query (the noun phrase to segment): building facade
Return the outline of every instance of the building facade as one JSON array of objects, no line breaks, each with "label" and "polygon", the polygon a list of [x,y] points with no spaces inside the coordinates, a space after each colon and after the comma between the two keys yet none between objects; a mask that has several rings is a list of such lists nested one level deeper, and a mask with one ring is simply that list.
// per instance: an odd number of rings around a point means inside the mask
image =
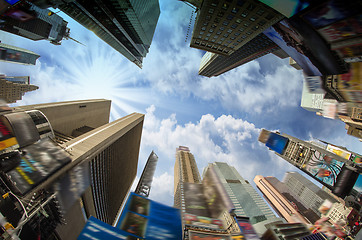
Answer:
[{"label": "building facade", "polygon": [[0,43],[0,61],[22,64],[27,65],[35,65],[37,59],[41,56],[31,51],[17,47],[2,43]]},{"label": "building facade", "polygon": [[111,225],[115,224],[126,196],[136,176],[139,150],[144,115],[134,113],[109,123],[110,101],[102,99],[94,100],[76,101],[31,105],[13,108],[15,112],[30,111],[35,109],[40,110],[51,124],[56,135],[67,136],[59,140],[55,139],[59,146],[69,154],[71,161],[57,172],[53,174],[29,192],[24,198],[31,198],[34,194],[45,190],[57,192],[57,198],[63,209],[63,217],[66,225],[58,225],[52,234],[58,239],[76,239],[86,223],[88,217],[93,216]]},{"label": "building facade", "polygon": [[[258,140],[263,143],[272,150],[279,156],[293,165],[297,167],[323,185],[332,190],[332,193],[343,198],[351,192],[353,186],[362,170],[360,166],[352,159],[352,155],[360,155],[349,151],[342,151],[339,147],[339,151],[334,152],[327,149],[336,146],[329,144],[326,146],[312,142],[304,141],[286,134],[276,133],[263,129],[260,134]],[[345,152],[350,154],[345,155]]]},{"label": "building facade", "polygon": [[251,185],[247,180],[243,179],[241,175],[237,171],[234,167],[230,166],[226,163],[216,162],[212,164],[218,177],[235,208],[234,213],[238,216],[244,216],[249,217],[251,223],[255,229],[258,234],[261,235],[266,231],[268,225],[274,223],[281,223],[284,221],[281,219],[276,217],[270,208],[262,198]]},{"label": "building facade", "polygon": [[151,44],[154,33],[160,13],[159,0],[132,0],[110,1],[100,1],[94,0],[90,1],[80,0],[73,1],[59,0],[52,0],[50,5],[58,8],[72,18],[88,29],[94,32],[97,36],[138,66],[142,68],[142,62],[148,51]]},{"label": "building facade", "polygon": [[258,175],[253,179],[258,188],[263,194],[264,197],[273,208],[277,212],[279,216],[284,218],[288,223],[305,223],[305,224],[309,223],[298,211],[296,206],[291,203],[288,199],[284,197],[282,193],[277,190],[268,180],[271,180],[272,177],[265,177]]},{"label": "building facade", "polygon": [[262,33],[252,39],[243,46],[234,51],[233,53],[227,56],[221,55],[215,53],[207,52],[202,58],[199,70],[199,75],[210,77],[214,76],[218,76],[228,71],[265,55],[272,52],[276,51],[280,49],[277,45]]},{"label": "building facade", "polygon": [[196,48],[206,51],[226,56],[231,54],[238,49],[259,35],[267,28],[282,19],[283,15],[266,5],[258,1],[253,1],[249,0],[245,1],[226,1],[204,0],[198,10],[194,27],[190,46]]},{"label": "building facade", "polygon": [[29,77],[4,77],[0,76],[0,98],[4,100],[5,102],[10,103],[14,103],[18,100],[21,100],[25,93],[30,91],[34,91],[38,89],[40,87],[33,85],[29,84]]}]

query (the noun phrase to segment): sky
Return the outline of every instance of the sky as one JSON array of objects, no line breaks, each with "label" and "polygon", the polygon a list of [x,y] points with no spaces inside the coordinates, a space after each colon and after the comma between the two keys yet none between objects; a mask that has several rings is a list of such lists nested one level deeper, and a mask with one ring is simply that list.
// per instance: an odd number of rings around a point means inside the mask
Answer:
[{"label": "sky", "polygon": [[64,14],[58,12],[68,23],[71,33],[71,37],[83,43],[82,45],[70,40],[64,40],[60,46],[53,45],[46,41],[33,41],[0,31],[0,40],[4,43],[28,49],[41,55],[35,66],[29,66],[0,62],[0,73],[10,76],[30,76],[31,83],[40,86],[38,90],[26,93],[24,99],[11,106],[74,100],[103,98],[112,100],[111,121],[135,112],[146,114],[142,134],[136,183],[152,150],[157,154],[159,158],[151,191],[150,198],[168,205],[173,205],[173,172],[176,148],[181,145],[189,147],[195,158],[201,174],[208,163],[217,161],[226,162],[236,168],[243,178],[255,185],[252,181],[256,175],[275,176],[281,181],[286,171],[300,171],[276,155],[257,140],[261,129],[276,130],[304,140],[321,139],[360,153],[361,145],[357,138],[347,135],[343,122],[324,118],[300,107],[303,79],[302,72],[290,67],[288,59],[282,59],[270,54],[246,64],[217,77],[208,78],[198,75],[199,65],[204,52],[200,50],[189,47],[190,35],[186,41],[187,29],[193,9],[180,1],[174,0],[160,0],[161,13],[155,32],[152,44],[141,69],[106,44],[95,35]]}]

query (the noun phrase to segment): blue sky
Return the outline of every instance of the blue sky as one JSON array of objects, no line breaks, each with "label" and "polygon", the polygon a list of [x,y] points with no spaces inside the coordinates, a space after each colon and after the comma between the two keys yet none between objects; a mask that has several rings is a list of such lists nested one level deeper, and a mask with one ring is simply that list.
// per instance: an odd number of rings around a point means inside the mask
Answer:
[{"label": "blue sky", "polygon": [[282,181],[285,171],[297,171],[297,169],[275,155],[257,140],[261,128],[279,131],[305,140],[320,139],[344,146],[358,153],[362,146],[358,139],[347,135],[342,122],[323,118],[301,108],[300,103],[302,88],[302,73],[289,66],[287,59],[282,60],[273,55],[268,55],[230,71],[218,77],[209,78],[198,76],[199,63],[204,52],[189,47],[189,41],[185,42],[186,35],[192,9],[179,1],[160,0],[161,14],[150,50],[141,69],[99,39],[94,34],[63,14],[59,13],[69,24],[71,36],[87,46],[80,45],[70,40],[64,40],[61,46],[55,46],[46,41],[33,41],[0,31],[0,40],[5,43],[29,49],[41,55],[34,67],[0,62],[0,72],[10,76],[30,75],[32,83],[41,87],[36,91],[28,93],[15,105],[20,105],[81,99],[103,98],[112,100],[111,121],[133,112],[140,112],[146,114],[142,136],[139,163],[139,176],[150,152],[154,149],[159,159],[150,198],[171,205],[173,204],[173,170],[175,159],[175,149],[180,145],[188,146],[195,156],[200,172],[211,161],[225,161],[234,166],[246,180],[252,181],[255,175],[275,176]]}]

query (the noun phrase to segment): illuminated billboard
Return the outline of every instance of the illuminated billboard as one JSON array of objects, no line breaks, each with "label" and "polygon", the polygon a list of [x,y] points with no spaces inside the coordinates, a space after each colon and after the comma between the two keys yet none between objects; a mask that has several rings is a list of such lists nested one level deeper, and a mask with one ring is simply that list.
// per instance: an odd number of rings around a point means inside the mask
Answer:
[{"label": "illuminated billboard", "polygon": [[308,162],[303,165],[302,169],[309,173],[317,179],[328,185],[332,188],[333,188],[337,180],[337,178],[343,167],[344,163],[336,160],[329,156],[325,154],[320,153],[320,152],[315,150],[311,150],[312,154]]},{"label": "illuminated billboard", "polygon": [[21,0],[4,0],[7,2],[12,5],[13,5]]},{"label": "illuminated billboard", "polygon": [[[18,143],[15,137],[12,133],[11,128],[9,125],[9,124],[4,124],[7,123],[6,119],[0,118],[0,150],[3,150],[9,147],[15,146],[13,147],[17,148],[18,147]],[[5,119],[5,123],[4,122]]]},{"label": "illuminated billboard", "polygon": [[345,150],[329,144],[327,146],[327,150],[347,160],[349,160],[351,156],[351,153]]},{"label": "illuminated billboard", "polygon": [[189,231],[189,239],[192,240],[226,240],[230,240],[230,236],[228,235],[219,234],[209,233],[193,231]]},{"label": "illuminated billboard", "polygon": [[285,148],[289,140],[289,139],[285,137],[275,133],[271,132],[269,137],[265,145],[272,150],[280,154],[283,154]]},{"label": "illuminated billboard", "polygon": [[222,222],[220,219],[216,219],[203,216],[199,216],[187,213],[185,213],[184,212],[183,217],[185,224],[190,225],[208,228],[215,229],[224,229],[224,227]]},{"label": "illuminated billboard", "polygon": [[244,236],[246,240],[258,240],[260,239],[256,233],[253,227],[250,222],[248,217],[244,217],[236,216],[235,219],[238,224],[239,227],[241,232]]},{"label": "illuminated billboard", "polygon": [[129,197],[123,211],[118,223],[116,227],[126,232],[131,236],[144,239],[153,240],[166,240],[171,239],[178,240],[182,240],[182,231],[180,210],[178,209],[161,204],[139,195],[132,192]]},{"label": "illuminated billboard", "polygon": [[193,214],[199,216],[210,216],[208,205],[205,199],[203,185],[198,183],[188,183],[184,182],[183,185],[185,200],[185,208],[187,213]]}]

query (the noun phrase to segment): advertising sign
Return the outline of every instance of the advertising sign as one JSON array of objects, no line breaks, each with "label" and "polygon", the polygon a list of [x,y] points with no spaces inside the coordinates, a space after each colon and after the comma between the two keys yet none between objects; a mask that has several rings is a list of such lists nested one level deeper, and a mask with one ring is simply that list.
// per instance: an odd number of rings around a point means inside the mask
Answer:
[{"label": "advertising sign", "polygon": [[132,192],[129,197],[117,225],[118,228],[126,232],[131,236],[144,239],[155,240],[167,240],[169,239],[182,240],[182,231],[180,210],[175,208],[164,205],[148,199]]},{"label": "advertising sign", "polygon": [[229,235],[216,234],[210,233],[201,232],[193,231],[189,231],[189,239],[192,240],[229,240],[231,239]]},{"label": "advertising sign", "polygon": [[7,2],[12,5],[20,1],[21,0],[4,0]]},{"label": "advertising sign", "polygon": [[308,172],[313,176],[328,185],[332,187],[335,185],[338,176],[344,164],[343,162],[338,161],[327,155],[323,154],[318,151],[314,150],[310,150],[313,151],[309,161],[301,167]]},{"label": "advertising sign", "polygon": [[304,73],[303,73],[306,86],[307,86],[309,92],[311,93],[315,93],[315,94],[319,93],[320,94],[324,94],[325,92],[322,86],[323,85],[323,81],[321,77],[319,76],[308,76]]},{"label": "advertising sign", "polygon": [[249,219],[248,217],[244,217],[236,216],[235,219],[238,224],[242,234],[243,234],[246,240],[258,240],[260,239],[256,233],[253,227],[249,221]]},{"label": "advertising sign", "polygon": [[351,156],[351,153],[343,149],[337,147],[330,144],[327,145],[327,150],[347,160],[349,160]]},{"label": "advertising sign", "polygon": [[356,62],[354,63],[350,63],[350,71],[347,73],[338,75],[338,84],[337,86],[339,90],[362,90],[361,82],[362,76],[362,63],[360,62]]},{"label": "advertising sign", "polygon": [[9,129],[10,126],[8,127],[5,125],[2,118],[0,118],[0,150],[3,150],[9,147],[13,146],[18,147],[18,143],[15,137]]},{"label": "advertising sign", "polygon": [[99,220],[92,216],[88,219],[88,220],[85,226],[80,234],[77,239],[78,240],[95,240],[93,239],[102,240],[117,240],[121,239],[132,240],[137,240],[137,238],[130,236],[128,233],[114,227]]},{"label": "advertising sign", "polygon": [[295,60],[295,61],[303,70],[308,76],[321,76],[323,75],[320,71],[311,61],[311,60],[299,51],[291,46],[290,47],[290,43],[285,41],[286,39],[287,41],[287,37],[282,31],[278,31],[273,27],[277,25],[278,25],[280,30],[280,26],[284,26],[279,23],[266,29],[263,33],[267,36],[274,42],[289,55],[289,56]]},{"label": "advertising sign", "polygon": [[305,8],[309,6],[309,2],[300,1],[290,0],[259,0],[262,2],[267,5],[276,10],[288,18],[294,15],[299,12]]},{"label": "advertising sign", "polygon": [[195,214],[184,213],[183,216],[183,218],[185,222],[185,224],[190,225],[198,226],[207,228],[216,229],[224,229],[224,227],[222,222],[220,219],[208,218],[208,217],[193,215]]},{"label": "advertising sign", "polygon": [[362,164],[362,157],[358,155],[353,154],[351,157],[351,160],[356,163],[358,164]]},{"label": "advertising sign", "polygon": [[226,210],[229,212],[235,208],[225,189],[217,176],[212,164],[209,164],[206,171],[202,181],[204,188],[204,194],[208,207],[210,214],[211,218],[218,218],[222,212]]},{"label": "advertising sign", "polygon": [[7,177],[6,180],[10,181],[12,189],[19,194],[23,195],[44,181],[63,166],[71,161],[69,155],[62,149],[50,140],[45,139],[22,149],[22,154],[19,153],[11,157],[17,164],[13,169],[5,173]]},{"label": "advertising sign", "polygon": [[266,143],[266,146],[272,150],[280,154],[283,154],[285,148],[289,140],[289,139],[285,137],[275,133],[271,132],[269,138]]},{"label": "advertising sign", "polygon": [[317,7],[314,8],[303,15],[303,18],[313,26],[316,28],[319,28],[331,24],[340,20],[345,19],[351,16],[358,14],[360,9],[358,1],[352,1],[347,3],[342,0],[329,0],[331,1],[326,1]]},{"label": "advertising sign", "polygon": [[185,200],[185,204],[186,212],[192,214],[199,216],[210,216],[208,205],[205,199],[203,185],[198,183],[188,183],[184,182],[183,185]]},{"label": "advertising sign", "polygon": [[359,35],[362,34],[362,15],[358,15],[360,16],[356,16],[346,19],[340,21],[325,27],[319,29],[320,34],[329,42],[332,42],[348,38],[351,38]]},{"label": "advertising sign", "polygon": [[323,104],[322,111],[322,115],[327,118],[333,119],[337,119],[338,117],[338,103],[335,99],[335,101],[331,102],[324,101]]}]

